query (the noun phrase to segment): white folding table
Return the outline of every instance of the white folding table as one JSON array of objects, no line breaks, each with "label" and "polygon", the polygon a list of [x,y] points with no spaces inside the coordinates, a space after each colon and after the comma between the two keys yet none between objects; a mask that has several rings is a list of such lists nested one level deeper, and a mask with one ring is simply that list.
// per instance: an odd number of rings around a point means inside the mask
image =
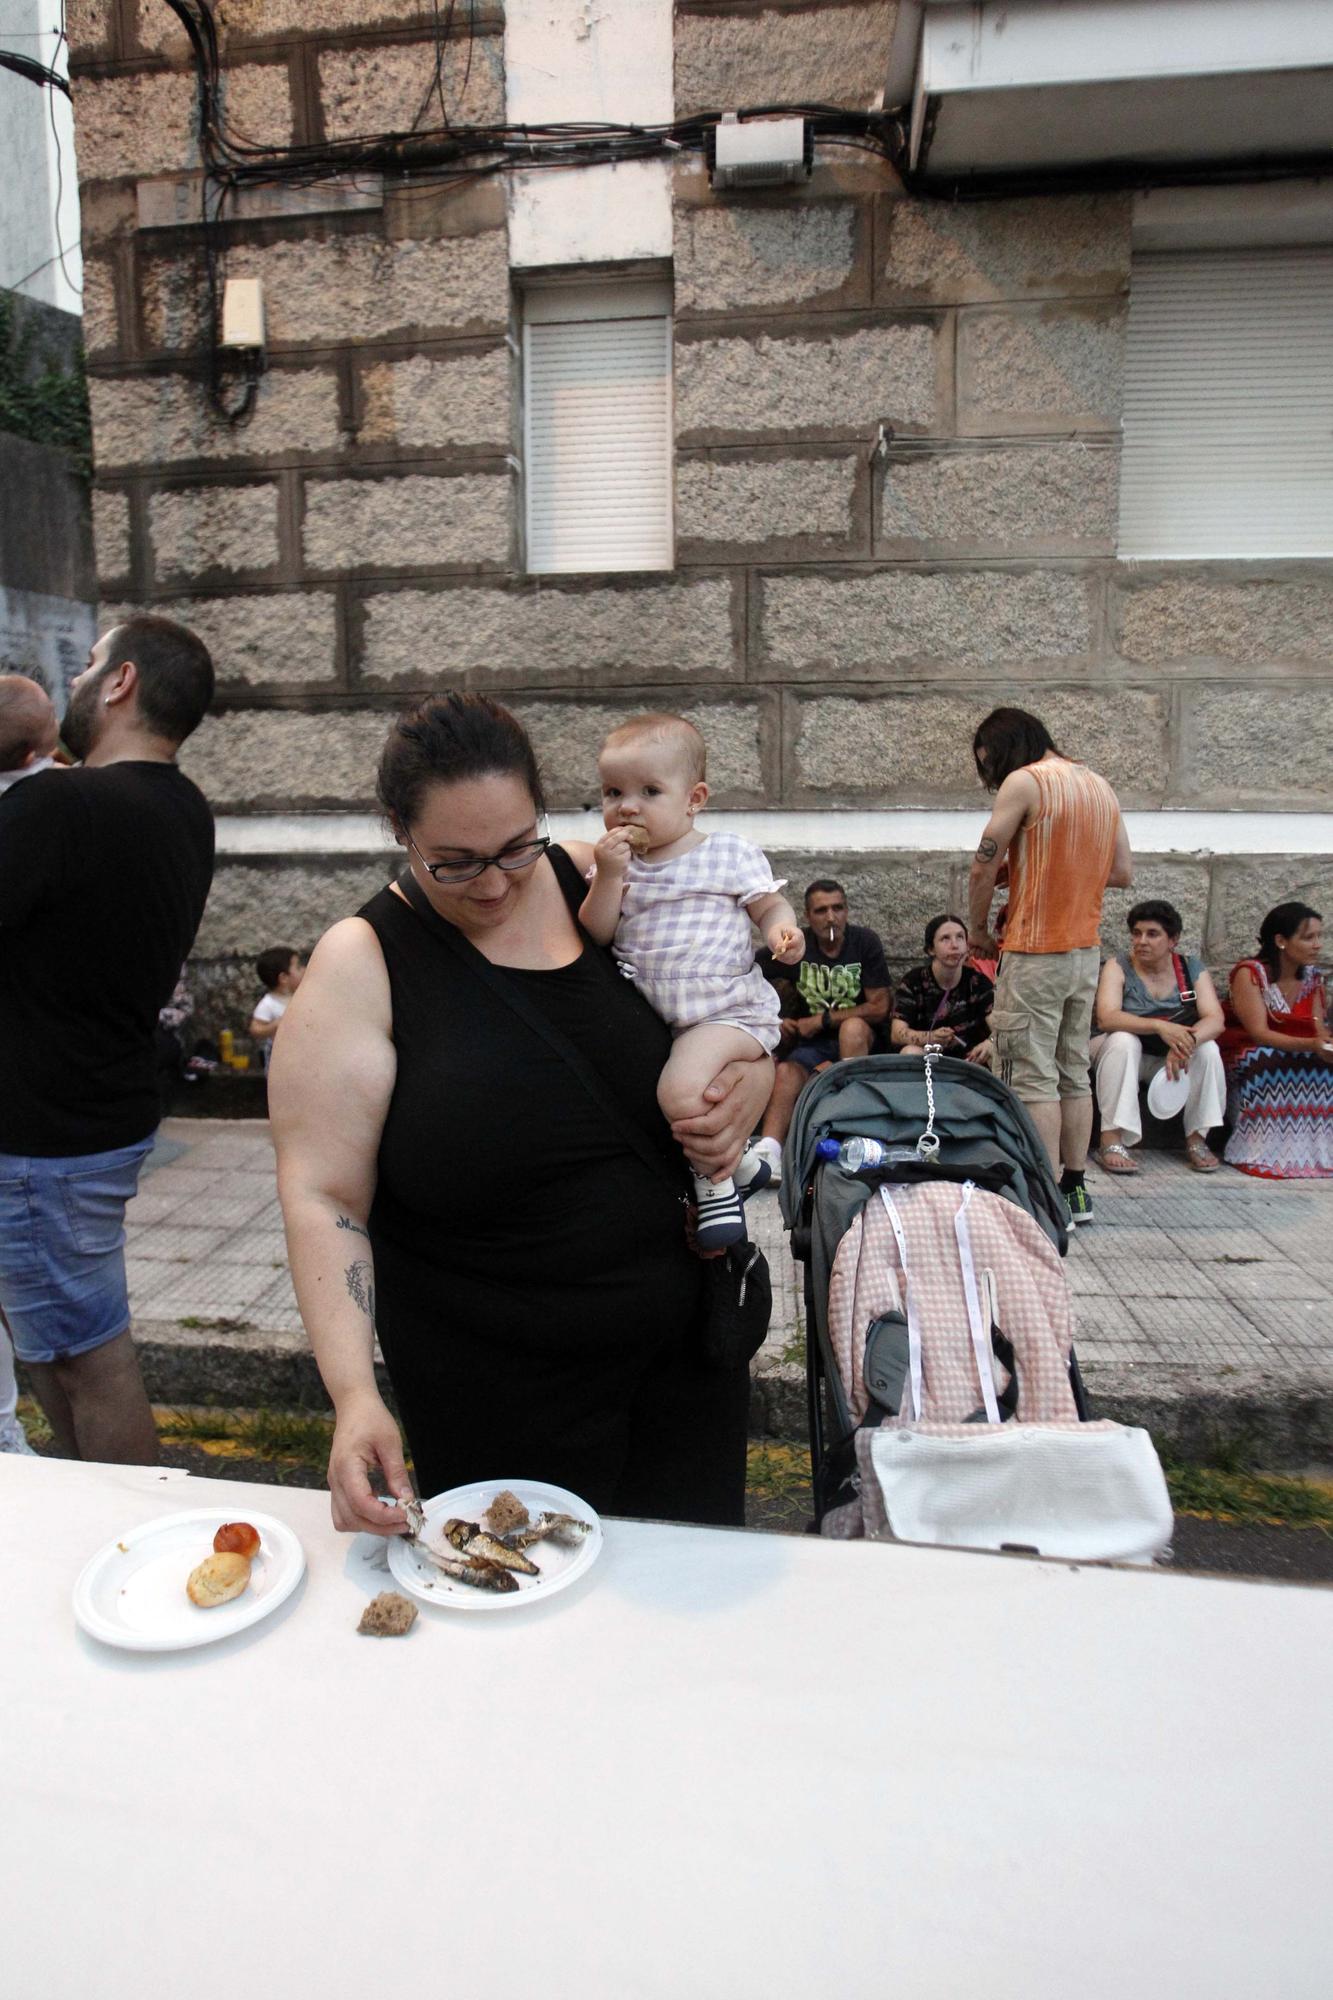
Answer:
[{"label": "white folding table", "polygon": [[[390,1580],[330,1524],[327,1496],[133,1469],[0,1457],[0,1989],[17,2000],[332,2000],[451,1994],[462,2000],[862,2000],[1077,2000],[1324,1999],[1333,1986],[1328,1857],[1333,1591],[613,1521],[601,1559],[581,1582],[548,1602],[486,1617],[426,1609],[406,1640],[368,1640],[354,1630],[365,1600]],[[290,1602],[248,1632],[189,1653],[132,1655],[85,1638],[72,1622],[71,1587],[91,1552],[153,1514],[214,1505],[280,1515],[303,1539],[309,1572]]]}]

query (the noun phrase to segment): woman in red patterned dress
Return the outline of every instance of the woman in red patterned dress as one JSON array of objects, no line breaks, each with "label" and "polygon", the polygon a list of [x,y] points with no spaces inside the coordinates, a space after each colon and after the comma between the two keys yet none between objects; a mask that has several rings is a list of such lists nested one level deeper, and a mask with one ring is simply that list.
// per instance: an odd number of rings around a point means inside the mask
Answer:
[{"label": "woman in red patterned dress", "polygon": [[1232,969],[1226,1013],[1227,1028],[1221,1040],[1235,1125],[1224,1155],[1227,1162],[1247,1174],[1273,1179],[1333,1177],[1333,1044],[1329,1038],[1324,984],[1317,963],[1322,946],[1322,918],[1314,909],[1294,900],[1271,909],[1260,927],[1258,956],[1240,962]]}]

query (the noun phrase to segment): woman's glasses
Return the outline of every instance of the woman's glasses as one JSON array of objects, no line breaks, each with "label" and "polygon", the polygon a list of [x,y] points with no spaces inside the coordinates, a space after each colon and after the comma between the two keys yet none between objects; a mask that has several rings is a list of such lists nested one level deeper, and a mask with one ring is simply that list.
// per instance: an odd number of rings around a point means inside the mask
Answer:
[{"label": "woman's glasses", "polygon": [[533,866],[552,844],[552,837],[548,835],[509,848],[498,854],[455,862],[429,862],[408,834],[408,842],[434,881],[447,884],[460,884],[477,878],[493,865],[506,872],[515,872]]}]

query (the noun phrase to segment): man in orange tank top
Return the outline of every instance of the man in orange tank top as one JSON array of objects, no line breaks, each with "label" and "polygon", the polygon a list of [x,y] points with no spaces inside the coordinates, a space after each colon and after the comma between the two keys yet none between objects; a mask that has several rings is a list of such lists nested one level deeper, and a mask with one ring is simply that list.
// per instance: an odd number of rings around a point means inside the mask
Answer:
[{"label": "man in orange tank top", "polygon": [[1105,887],[1130,885],[1134,875],[1128,839],[1115,793],[1105,779],[1059,752],[1040,719],[1020,709],[1002,707],[986,718],[976,732],[972,750],[982,784],[995,794],[994,806],[971,868],[969,895],[970,942],[976,955],[991,954],[990,911],[999,869],[1007,854],[1010,887],[1007,923],[991,1021],[997,1069],[1027,1108],[1060,1176],[1073,1223],[1091,1222],[1093,1209],[1083,1180],[1093,1117],[1088,1046],[1099,965],[1099,928]]}]

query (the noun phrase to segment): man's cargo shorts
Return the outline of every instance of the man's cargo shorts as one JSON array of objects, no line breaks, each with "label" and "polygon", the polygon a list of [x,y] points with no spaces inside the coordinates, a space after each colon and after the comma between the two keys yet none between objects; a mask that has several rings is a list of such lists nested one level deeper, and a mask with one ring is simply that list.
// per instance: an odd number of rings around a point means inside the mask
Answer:
[{"label": "man's cargo shorts", "polygon": [[994,1069],[1024,1103],[1041,1103],[1090,1095],[1089,1044],[1101,954],[1095,946],[1054,954],[1004,952],[1000,965],[990,1022],[995,1051]]}]

